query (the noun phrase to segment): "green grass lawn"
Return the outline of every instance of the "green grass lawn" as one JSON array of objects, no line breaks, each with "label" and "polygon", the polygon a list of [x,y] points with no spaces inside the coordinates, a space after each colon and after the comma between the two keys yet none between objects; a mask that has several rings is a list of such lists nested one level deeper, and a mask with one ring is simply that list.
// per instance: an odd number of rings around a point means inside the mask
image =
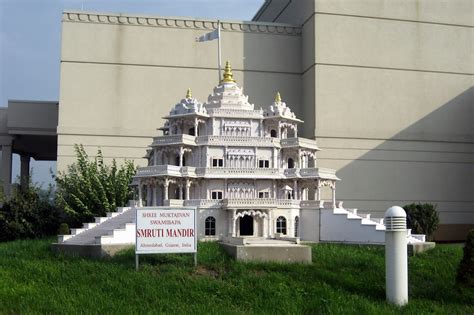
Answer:
[{"label": "green grass lawn", "polygon": [[462,247],[457,245],[439,245],[433,250],[409,259],[409,305],[400,309],[385,303],[384,262],[384,247],[354,246],[323,244],[313,245],[313,265],[295,265],[264,263],[239,263],[227,257],[216,243],[199,243],[198,267],[194,269],[192,255],[141,256],[141,271],[134,271],[134,250],[124,251],[112,259],[97,260],[56,256],[50,251],[49,246],[53,239],[0,243],[0,313],[52,313],[56,314],[83,313],[204,313],[227,314],[237,313],[314,314],[339,314],[343,313],[374,314],[389,313],[424,314],[474,314],[474,290],[456,287],[454,280],[457,266],[462,256]]}]

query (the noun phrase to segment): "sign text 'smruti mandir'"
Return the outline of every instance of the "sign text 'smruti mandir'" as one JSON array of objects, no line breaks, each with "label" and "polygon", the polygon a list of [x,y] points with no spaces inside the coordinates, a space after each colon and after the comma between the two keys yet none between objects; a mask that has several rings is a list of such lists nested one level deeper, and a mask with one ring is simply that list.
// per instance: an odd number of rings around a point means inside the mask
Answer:
[{"label": "sign text 'smruti mandir'", "polygon": [[137,208],[136,231],[136,254],[159,253],[195,253],[197,236],[195,212],[195,208],[181,208],[148,207],[144,208]]}]

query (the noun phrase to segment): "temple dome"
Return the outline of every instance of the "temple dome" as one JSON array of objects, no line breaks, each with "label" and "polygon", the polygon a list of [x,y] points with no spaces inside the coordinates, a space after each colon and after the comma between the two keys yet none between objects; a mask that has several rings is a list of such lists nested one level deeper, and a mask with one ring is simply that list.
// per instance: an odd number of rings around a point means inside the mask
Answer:
[{"label": "temple dome", "polygon": [[254,104],[250,104],[248,101],[248,96],[244,95],[242,89],[238,86],[233,78],[232,70],[229,62],[227,60],[224,72],[223,78],[218,86],[214,87],[213,92],[208,98],[208,101],[203,105],[207,108],[237,109],[244,110],[254,110]]},{"label": "temple dome", "polygon": [[203,104],[198,101],[197,99],[192,97],[191,91],[189,88],[188,90],[185,98],[181,100],[178,104],[176,104],[170,112],[170,115],[176,115],[195,114],[193,113],[202,114],[207,114],[207,111]]}]

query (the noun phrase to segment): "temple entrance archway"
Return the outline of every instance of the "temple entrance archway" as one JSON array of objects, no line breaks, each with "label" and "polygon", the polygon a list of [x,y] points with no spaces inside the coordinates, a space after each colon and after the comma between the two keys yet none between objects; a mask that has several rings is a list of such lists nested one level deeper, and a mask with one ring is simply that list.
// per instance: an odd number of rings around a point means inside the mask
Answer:
[{"label": "temple entrance archway", "polygon": [[240,236],[252,236],[254,233],[254,222],[253,217],[249,215],[246,215],[244,216],[239,219],[240,226],[239,224],[240,232]]}]

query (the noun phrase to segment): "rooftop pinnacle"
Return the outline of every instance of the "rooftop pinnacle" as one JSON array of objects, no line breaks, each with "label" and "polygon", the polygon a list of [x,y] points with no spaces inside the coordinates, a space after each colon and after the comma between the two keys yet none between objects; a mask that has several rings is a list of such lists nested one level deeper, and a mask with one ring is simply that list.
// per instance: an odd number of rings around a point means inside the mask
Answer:
[{"label": "rooftop pinnacle", "polygon": [[226,61],[225,69],[224,70],[223,78],[221,82],[222,83],[235,83],[235,80],[233,79],[233,75],[231,66],[229,61]]},{"label": "rooftop pinnacle", "polygon": [[188,99],[192,97],[191,89],[189,88],[188,88],[185,98]]},{"label": "rooftop pinnacle", "polygon": [[281,103],[282,100],[279,92],[278,91],[275,97],[275,103]]}]

